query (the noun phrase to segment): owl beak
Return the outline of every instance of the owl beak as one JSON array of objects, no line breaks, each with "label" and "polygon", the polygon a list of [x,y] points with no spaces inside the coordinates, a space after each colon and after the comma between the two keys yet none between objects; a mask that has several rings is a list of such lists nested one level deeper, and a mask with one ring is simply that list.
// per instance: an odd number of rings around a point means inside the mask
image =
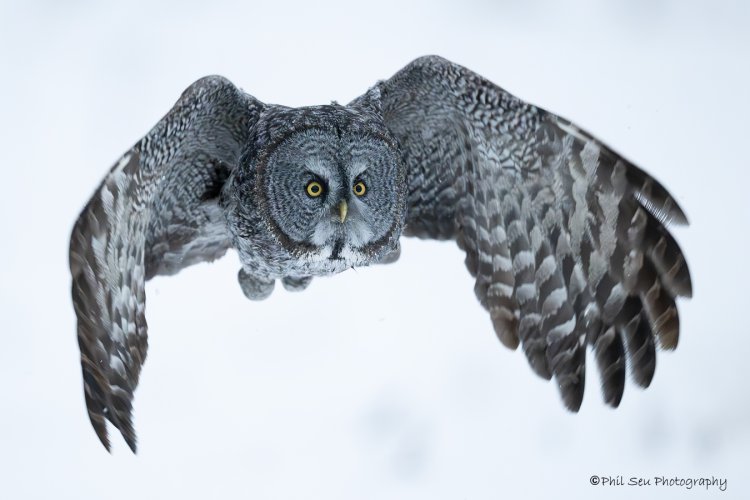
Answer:
[{"label": "owl beak", "polygon": [[348,211],[348,206],[346,201],[342,199],[338,206],[340,222],[344,223],[346,219]]}]

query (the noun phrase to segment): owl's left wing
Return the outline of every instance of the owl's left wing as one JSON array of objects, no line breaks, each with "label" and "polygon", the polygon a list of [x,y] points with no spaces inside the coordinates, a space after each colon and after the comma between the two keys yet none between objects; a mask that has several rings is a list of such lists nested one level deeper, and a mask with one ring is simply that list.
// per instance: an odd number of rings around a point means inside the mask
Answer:
[{"label": "owl's left wing", "polygon": [[593,347],[601,375],[604,400],[617,407],[624,389],[626,358],[636,384],[647,387],[655,370],[655,338],[666,350],[676,347],[679,325],[675,297],[691,295],[691,279],[680,249],[666,227],[667,220],[687,224],[685,214],[661,184],[574,124],[518,99],[468,69],[432,55],[415,60],[390,79],[377,84],[385,124],[398,141],[407,170],[408,188],[406,235],[437,239],[455,239],[466,254],[466,267],[476,279],[474,290],[480,302],[490,313],[496,333],[505,345],[515,349],[520,342],[534,372],[547,379],[554,376],[566,406],[575,412],[583,398],[586,344]]},{"label": "owl's left wing", "polygon": [[131,449],[135,451],[136,439],[131,420],[132,398],[147,351],[147,329],[145,317],[145,281],[158,274],[173,274],[193,263],[213,260],[224,254],[231,243],[217,202],[220,191],[231,170],[235,167],[250,130],[263,105],[222,77],[212,76],[199,80],[189,87],[169,112],[113,166],[76,221],[70,240],[70,262],[73,302],[78,322],[78,334],[86,404],[91,422],[101,442],[109,449],[106,420],[119,429]]}]

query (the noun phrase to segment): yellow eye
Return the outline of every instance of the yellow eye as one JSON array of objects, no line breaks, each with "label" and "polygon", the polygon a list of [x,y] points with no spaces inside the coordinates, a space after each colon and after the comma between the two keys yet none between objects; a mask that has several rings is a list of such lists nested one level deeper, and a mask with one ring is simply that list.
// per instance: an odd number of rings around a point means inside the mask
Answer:
[{"label": "yellow eye", "polygon": [[310,181],[306,187],[306,192],[309,196],[314,198],[320,196],[323,192],[323,187],[321,183],[317,181]]},{"label": "yellow eye", "polygon": [[367,191],[366,186],[363,181],[358,181],[358,182],[354,184],[353,189],[354,194],[360,197],[364,195]]}]

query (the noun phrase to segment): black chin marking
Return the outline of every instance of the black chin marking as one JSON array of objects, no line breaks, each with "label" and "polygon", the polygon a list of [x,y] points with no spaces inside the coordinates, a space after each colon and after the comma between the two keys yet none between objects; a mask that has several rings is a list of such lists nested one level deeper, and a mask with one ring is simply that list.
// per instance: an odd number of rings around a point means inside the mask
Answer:
[{"label": "black chin marking", "polygon": [[335,242],[334,247],[331,256],[328,258],[331,260],[336,260],[340,259],[340,253],[343,247],[344,242],[343,238],[340,238]]}]

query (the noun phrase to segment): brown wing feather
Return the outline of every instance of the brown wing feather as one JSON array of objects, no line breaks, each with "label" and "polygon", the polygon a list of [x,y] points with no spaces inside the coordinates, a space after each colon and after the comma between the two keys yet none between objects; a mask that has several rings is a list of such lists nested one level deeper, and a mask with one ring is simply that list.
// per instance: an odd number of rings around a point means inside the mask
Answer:
[{"label": "brown wing feather", "polygon": [[679,325],[674,298],[691,294],[690,274],[679,247],[666,228],[666,222],[687,223],[683,211],[660,183],[571,122],[521,101],[470,70],[433,55],[416,60],[379,85],[385,122],[399,142],[408,173],[409,194],[406,235],[438,239],[455,238],[466,254],[466,266],[475,279],[475,292],[481,304],[489,311],[498,336],[505,345],[514,349],[520,342],[534,371],[545,379],[554,376],[566,406],[577,411],[583,397],[586,344],[594,348],[606,403],[617,406],[622,396],[627,355],[635,381],[644,387],[650,383],[655,365],[655,337],[667,349],[676,346]]},{"label": "brown wing feather", "polygon": [[249,129],[262,105],[221,77],[206,77],[192,85],[163,119],[114,165],[75,222],[70,243],[70,262],[73,302],[78,321],[78,333],[86,403],[91,423],[104,446],[109,449],[106,419],[120,430],[130,448],[135,452],[136,438],[132,423],[132,398],[147,351],[147,326],[145,318],[145,281],[156,274],[172,274],[191,264],[220,257],[231,245],[215,202],[221,186],[237,160]]}]

